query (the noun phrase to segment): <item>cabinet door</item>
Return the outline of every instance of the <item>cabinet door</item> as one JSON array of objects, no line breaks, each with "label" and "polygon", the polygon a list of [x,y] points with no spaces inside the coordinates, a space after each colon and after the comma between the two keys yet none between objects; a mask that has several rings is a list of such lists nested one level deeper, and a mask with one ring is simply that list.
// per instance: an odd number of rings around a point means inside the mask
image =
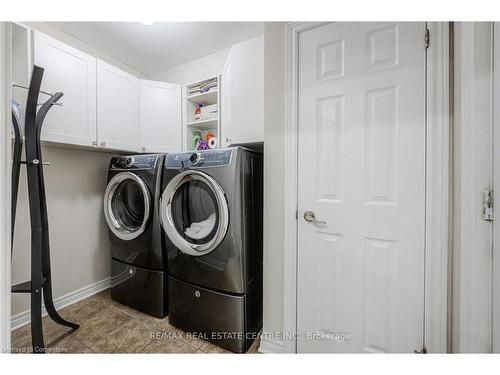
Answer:
[{"label": "cabinet door", "polygon": [[145,80],[140,80],[140,121],[141,143],[141,151],[150,152],[177,152],[181,151],[181,137],[182,123],[181,112],[182,107],[181,98],[181,85]]},{"label": "cabinet door", "polygon": [[[42,130],[42,139],[62,143],[88,146],[95,144],[96,138],[96,58],[91,56],[39,32],[34,32],[33,38],[34,42],[33,54],[34,64],[45,68],[41,89],[49,93],[63,92],[64,96],[60,100],[63,106],[53,106],[47,115]],[[40,93],[40,103],[49,98],[45,95]]]},{"label": "cabinet door", "polygon": [[221,102],[220,106],[221,110],[220,117],[221,115],[221,135],[220,137],[221,147],[228,147],[232,142],[232,134],[231,130],[232,122],[232,103],[231,99],[232,91],[231,86],[232,82],[231,71],[231,51],[230,51],[225,64],[221,77],[221,89],[220,94]]},{"label": "cabinet door", "polygon": [[231,93],[231,143],[238,143],[261,142],[264,138],[264,37],[260,36],[238,44],[233,46],[231,52]]},{"label": "cabinet door", "polygon": [[139,144],[139,120],[138,109],[139,105],[138,88],[138,78],[98,59],[97,64],[97,108],[98,136],[99,146],[113,149],[129,151],[138,151],[140,147]]}]

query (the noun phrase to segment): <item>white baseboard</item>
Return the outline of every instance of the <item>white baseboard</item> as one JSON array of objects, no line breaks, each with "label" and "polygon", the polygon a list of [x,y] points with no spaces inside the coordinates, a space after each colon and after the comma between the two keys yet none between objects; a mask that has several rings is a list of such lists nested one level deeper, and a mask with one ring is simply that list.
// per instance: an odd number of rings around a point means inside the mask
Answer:
[{"label": "white baseboard", "polygon": [[260,345],[258,351],[262,353],[269,354],[276,354],[283,353],[284,351],[284,346],[282,341],[263,337],[261,340]]},{"label": "white baseboard", "polygon": [[[64,295],[55,299],[54,302],[56,309],[60,309],[66,307],[91,296],[111,287],[111,277],[107,278]],[[30,323],[30,310],[28,309],[11,317],[11,329],[14,330]],[[46,316],[47,314],[44,306],[42,306],[42,316]]]}]

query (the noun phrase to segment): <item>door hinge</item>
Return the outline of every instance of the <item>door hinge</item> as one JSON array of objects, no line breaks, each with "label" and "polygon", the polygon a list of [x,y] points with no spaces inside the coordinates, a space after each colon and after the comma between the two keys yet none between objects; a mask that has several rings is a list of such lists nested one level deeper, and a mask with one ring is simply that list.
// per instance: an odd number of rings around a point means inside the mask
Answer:
[{"label": "door hinge", "polygon": [[427,354],[427,351],[425,346],[424,346],[419,350],[414,350],[414,353],[419,354]]},{"label": "door hinge", "polygon": [[430,45],[430,32],[428,28],[425,31],[424,42],[425,40],[425,49],[428,49]]},{"label": "door hinge", "polygon": [[482,215],[483,219],[487,221],[493,221],[494,217],[493,206],[493,190],[486,190],[483,192],[482,203],[483,210]]},{"label": "door hinge", "polygon": [[298,210],[295,211],[295,217],[297,221],[298,219]]}]

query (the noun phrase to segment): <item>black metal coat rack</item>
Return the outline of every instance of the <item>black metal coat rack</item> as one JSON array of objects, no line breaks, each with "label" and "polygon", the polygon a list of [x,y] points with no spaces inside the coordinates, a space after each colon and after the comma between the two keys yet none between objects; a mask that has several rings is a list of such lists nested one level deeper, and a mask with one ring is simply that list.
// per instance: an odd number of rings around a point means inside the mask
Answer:
[{"label": "black metal coat rack", "polygon": [[26,165],[27,172],[31,232],[31,280],[12,286],[11,293],[31,293],[31,329],[33,353],[45,353],[45,348],[42,325],[42,298],[49,317],[56,323],[72,328],[73,331],[79,328],[78,324],[66,321],[58,313],[53,302],[51,278],[48,214],[44,182],[43,163],[41,148],[41,129],[46,115],[53,105],[59,105],[58,101],[64,94],[60,92],[50,95],[37,112],[39,94],[41,85],[44,69],[35,65],[33,71],[29,88],[25,114],[25,141],[26,161],[21,161],[22,147],[22,142],[18,119],[14,112],[12,116],[15,138],[12,177],[12,241],[13,241],[15,221],[20,164]]}]

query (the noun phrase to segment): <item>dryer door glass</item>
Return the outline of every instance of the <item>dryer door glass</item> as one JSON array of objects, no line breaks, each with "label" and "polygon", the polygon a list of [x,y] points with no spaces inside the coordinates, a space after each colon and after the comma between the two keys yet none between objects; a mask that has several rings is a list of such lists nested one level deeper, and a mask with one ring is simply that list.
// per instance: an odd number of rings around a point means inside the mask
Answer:
[{"label": "dryer door glass", "polygon": [[206,173],[191,170],[180,173],[173,178],[167,186],[162,196],[160,217],[164,229],[172,243],[181,251],[187,254],[197,256],[204,255],[216,249],[224,238],[228,228],[229,216],[227,202],[224,193],[219,183]]},{"label": "dryer door glass", "polygon": [[137,237],[144,232],[149,218],[150,204],[149,192],[143,180],[135,174],[128,172],[124,172],[113,177],[108,184],[105,194],[104,203],[104,208],[106,220],[111,231],[118,237],[125,240],[131,240]]},{"label": "dryer door glass", "polygon": [[179,234],[187,241],[194,244],[203,244],[208,242],[214,237],[218,223],[218,211],[216,198],[212,190],[206,183],[196,180],[192,180],[186,182],[177,189],[172,198],[172,216],[174,224]]}]

